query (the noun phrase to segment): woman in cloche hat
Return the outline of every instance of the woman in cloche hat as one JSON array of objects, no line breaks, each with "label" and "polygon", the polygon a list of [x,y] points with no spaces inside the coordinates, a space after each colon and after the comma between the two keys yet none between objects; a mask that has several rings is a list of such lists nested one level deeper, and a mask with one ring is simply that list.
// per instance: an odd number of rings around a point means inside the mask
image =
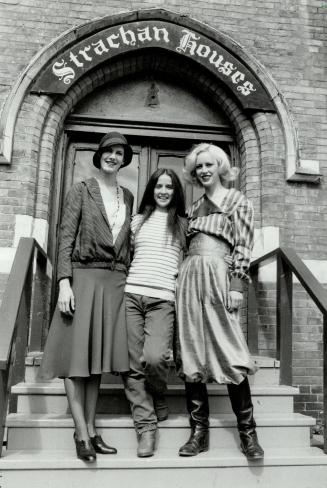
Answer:
[{"label": "woman in cloche hat", "polygon": [[65,389],[75,426],[74,438],[78,458],[93,463],[96,459],[96,453],[107,454],[115,454],[118,450],[107,445],[97,433],[95,426],[95,417],[97,400],[102,373],[121,373],[129,370],[129,364],[125,318],[124,287],[129,260],[130,222],[133,203],[133,196],[129,190],[120,186],[117,181],[118,170],[131,163],[133,152],[123,135],[117,132],[110,132],[103,137],[93,157],[93,164],[99,171],[97,176],[75,184],[70,190],[66,198],[60,232],[57,277],[59,285],[59,296],[48,337],[40,370],[40,378],[49,379],[57,377],[64,378]]}]

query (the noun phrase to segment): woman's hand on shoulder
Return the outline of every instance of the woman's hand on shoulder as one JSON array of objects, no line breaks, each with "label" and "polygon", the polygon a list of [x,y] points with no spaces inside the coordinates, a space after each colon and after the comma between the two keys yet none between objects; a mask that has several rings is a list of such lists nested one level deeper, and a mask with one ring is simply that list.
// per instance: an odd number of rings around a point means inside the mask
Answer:
[{"label": "woman's hand on shoulder", "polygon": [[232,291],[229,292],[227,308],[229,311],[238,310],[240,307],[243,301],[243,293],[240,293],[242,292],[232,290]]},{"label": "woman's hand on shoulder", "polygon": [[75,301],[73,292],[71,287],[69,278],[65,278],[59,281],[59,286],[58,307],[61,312],[72,317],[75,310]]},{"label": "woman's hand on shoulder", "polygon": [[227,254],[224,257],[224,261],[225,261],[229,268],[230,270],[233,266],[233,257],[232,259],[231,255]]}]

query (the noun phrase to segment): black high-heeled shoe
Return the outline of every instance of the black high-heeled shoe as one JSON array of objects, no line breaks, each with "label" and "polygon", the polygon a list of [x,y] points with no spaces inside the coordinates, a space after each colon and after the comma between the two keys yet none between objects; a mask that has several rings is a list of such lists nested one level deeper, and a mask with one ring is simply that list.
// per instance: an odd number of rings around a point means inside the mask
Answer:
[{"label": "black high-heeled shoe", "polygon": [[117,454],[117,449],[113,447],[108,445],[105,443],[100,435],[95,435],[94,437],[90,437],[90,440],[93,447],[96,452],[102,454]]},{"label": "black high-heeled shoe", "polygon": [[88,441],[83,440],[79,441],[77,438],[75,431],[73,436],[76,447],[76,453],[78,458],[84,461],[86,461],[91,463],[96,461],[96,453],[92,444],[89,439]]}]

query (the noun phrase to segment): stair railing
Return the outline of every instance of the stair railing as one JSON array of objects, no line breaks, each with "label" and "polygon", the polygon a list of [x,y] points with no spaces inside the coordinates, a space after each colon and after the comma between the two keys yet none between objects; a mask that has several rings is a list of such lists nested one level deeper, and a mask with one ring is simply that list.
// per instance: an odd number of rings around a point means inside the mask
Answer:
[{"label": "stair railing", "polygon": [[42,332],[40,314],[44,314],[45,308],[39,293],[40,289],[40,276],[46,277],[47,271],[47,256],[34,238],[21,238],[17,249],[12,267],[4,293],[0,310],[0,443],[0,458],[2,451],[5,429],[6,416],[8,411],[15,411],[15,399],[10,397],[11,387],[24,379],[25,373],[25,358],[29,344],[32,348],[36,344],[40,344]]},{"label": "stair railing", "polygon": [[323,391],[324,409],[323,413],[324,433],[324,451],[327,455],[327,290],[322,286],[295,251],[291,248],[280,247],[256,259],[251,263],[250,270],[251,282],[248,294],[248,324],[251,324],[248,331],[248,340],[250,351],[254,354],[258,354],[258,331],[259,327],[257,297],[255,291],[258,280],[259,266],[277,260],[276,293],[276,341],[277,357],[280,361],[280,384],[292,386],[292,364],[293,342],[292,334],[293,288],[292,276],[294,274],[323,315]]}]

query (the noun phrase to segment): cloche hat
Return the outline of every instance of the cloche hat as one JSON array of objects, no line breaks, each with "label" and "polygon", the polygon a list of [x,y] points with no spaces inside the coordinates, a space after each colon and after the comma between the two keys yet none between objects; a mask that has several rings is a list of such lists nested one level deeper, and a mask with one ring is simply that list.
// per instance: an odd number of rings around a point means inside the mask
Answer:
[{"label": "cloche hat", "polygon": [[119,144],[124,147],[124,161],[121,167],[125,167],[125,166],[129,165],[132,159],[133,153],[131,146],[129,146],[125,137],[121,133],[117,132],[109,132],[102,138],[100,142],[97,150],[93,156],[93,163],[95,167],[100,168],[100,158],[102,153],[106,151],[107,148],[113,145]]}]

